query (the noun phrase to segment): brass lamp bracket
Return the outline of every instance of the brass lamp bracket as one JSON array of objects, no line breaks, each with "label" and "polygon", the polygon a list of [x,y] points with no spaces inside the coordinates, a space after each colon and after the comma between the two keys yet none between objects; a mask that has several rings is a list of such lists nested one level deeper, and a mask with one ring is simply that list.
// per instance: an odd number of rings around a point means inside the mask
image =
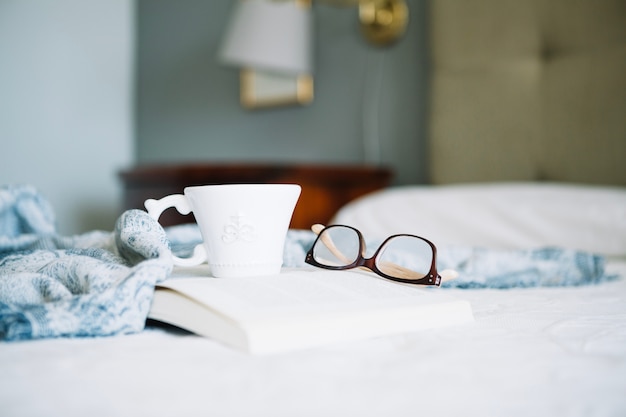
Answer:
[{"label": "brass lamp bracket", "polygon": [[359,3],[359,17],[361,30],[365,38],[371,43],[378,46],[383,46],[388,45],[396,41],[404,34],[408,21],[408,8],[405,0],[361,0]]}]

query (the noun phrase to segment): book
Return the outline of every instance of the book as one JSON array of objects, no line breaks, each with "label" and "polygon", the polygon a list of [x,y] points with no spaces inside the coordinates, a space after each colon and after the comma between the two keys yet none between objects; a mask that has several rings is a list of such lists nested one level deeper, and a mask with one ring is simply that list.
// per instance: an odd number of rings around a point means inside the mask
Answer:
[{"label": "book", "polygon": [[252,354],[270,354],[331,344],[450,325],[458,325],[474,321],[470,304],[466,301],[451,297],[439,288],[421,288],[389,281],[364,271],[333,271],[309,268],[283,269],[279,275],[235,278],[213,278],[209,276],[208,265],[192,268],[176,268],[169,279],[157,285],[148,318],[170,324]]}]

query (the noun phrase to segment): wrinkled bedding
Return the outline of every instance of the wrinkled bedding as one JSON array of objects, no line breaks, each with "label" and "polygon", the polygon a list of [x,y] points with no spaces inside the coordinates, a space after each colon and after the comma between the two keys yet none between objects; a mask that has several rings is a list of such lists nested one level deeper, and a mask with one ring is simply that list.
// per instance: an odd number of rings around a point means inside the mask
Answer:
[{"label": "wrinkled bedding", "polygon": [[[8,416],[191,416],[208,415],[231,416],[395,416],[551,416],[568,417],[591,416],[619,417],[626,414],[626,281],[621,279],[597,285],[569,287],[494,289],[446,289],[450,294],[470,301],[476,322],[471,325],[438,329],[267,356],[251,356],[226,347],[214,341],[166,327],[152,326],[137,334],[99,338],[58,338],[15,343],[0,343],[0,414]],[[626,263],[608,263],[608,271],[626,276]]]},{"label": "wrinkled bedding", "polygon": [[[174,227],[166,231],[142,210],[130,210],[122,213],[111,233],[96,231],[77,236],[63,237],[54,231],[54,212],[47,202],[31,187],[6,187],[0,190],[0,223],[2,227],[0,245],[0,340],[15,340],[54,337],[104,336],[139,332],[143,329],[156,283],[168,278],[172,270],[172,251],[178,255],[186,253],[202,239],[195,225]],[[443,287],[474,288],[502,288],[596,284],[616,277],[605,274],[603,257],[592,253],[553,247],[522,250],[501,250],[478,247],[445,245],[439,248],[438,268],[455,269],[460,273],[458,279],[445,283]],[[284,267],[305,267],[304,258],[315,237],[312,232],[291,230],[286,240],[284,254]],[[380,242],[369,238],[368,247],[375,248]]]},{"label": "wrinkled bedding", "polygon": [[[71,331],[55,334],[20,331],[16,333],[36,339],[0,343],[0,416],[194,416],[198,415],[241,416],[452,416],[626,416],[626,260],[616,252],[609,256],[578,248],[576,239],[568,239],[575,247],[513,248],[463,245],[443,238],[438,256],[442,267],[454,266],[462,273],[455,287],[434,289],[470,301],[476,323],[371,339],[273,355],[253,356],[228,348],[215,341],[151,321],[145,328],[141,314],[132,316],[142,325],[92,334]],[[4,293],[23,298],[21,303],[2,301],[11,314],[29,311],[56,311],[85,302],[106,316],[118,315],[106,307],[111,295],[135,278],[145,283],[141,298],[121,289],[132,310],[143,311],[154,281],[168,277],[167,245],[182,256],[200,237],[196,227],[187,226],[162,230],[140,213],[124,213],[113,230],[71,237],[58,236],[48,221],[54,211],[44,209],[39,217],[20,219],[18,206],[0,198],[0,224],[7,231],[0,241],[0,275],[5,283]],[[286,266],[302,267],[303,256],[314,237],[310,231],[289,231],[284,258]],[[42,274],[52,291],[18,292],[5,288],[18,274],[33,284],[33,274]],[[67,308],[68,314],[94,323],[102,322],[88,307],[83,313]],[[394,232],[383,228],[381,235],[362,227],[369,246],[374,247],[383,234]],[[58,319],[63,315],[24,314],[25,320]],[[20,262],[20,256],[34,256],[40,263]],[[618,235],[610,248],[619,248],[624,236]],[[14,322],[3,322],[5,339]],[[102,285],[97,277],[109,275],[111,280]],[[436,215],[429,225],[438,230]],[[366,225],[376,228],[368,215]],[[501,263],[489,261],[496,254]],[[120,310],[121,323],[127,319]]]}]

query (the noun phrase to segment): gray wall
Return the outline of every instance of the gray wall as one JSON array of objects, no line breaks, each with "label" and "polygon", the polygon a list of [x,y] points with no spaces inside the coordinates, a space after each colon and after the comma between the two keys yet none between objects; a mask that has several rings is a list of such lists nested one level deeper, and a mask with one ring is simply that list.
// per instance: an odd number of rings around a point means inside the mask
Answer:
[{"label": "gray wall", "polygon": [[0,184],[32,184],[51,202],[57,215],[57,232],[67,235],[94,229],[112,230],[120,205],[120,186],[115,172],[133,162],[133,106],[134,6],[132,0],[0,0]]},{"label": "gray wall", "polygon": [[[251,111],[239,107],[239,70],[219,65],[216,59],[217,51],[233,2],[229,0],[138,0],[137,17],[137,55],[136,160],[141,163],[200,161],[301,161],[317,163],[380,163],[392,167],[396,173],[396,184],[424,182],[426,177],[425,157],[426,53],[425,7],[422,0],[409,0],[411,20],[406,37],[393,47],[381,49],[370,46],[360,37],[356,8],[332,7],[314,2],[315,34],[315,100],[310,106]],[[364,142],[378,138],[380,142],[380,154],[365,154]]]},{"label": "gray wall", "polygon": [[[215,54],[232,4],[230,0],[54,0],[0,0],[0,184],[28,183],[37,187],[52,203],[58,216],[58,231],[65,235],[95,229],[111,230],[120,210],[121,186],[116,172],[139,162],[222,161],[244,160],[346,163],[381,162],[396,169],[398,183],[415,183],[424,181],[424,113],[426,98],[426,62],[423,0],[409,0],[412,19],[407,37],[394,47],[381,50],[368,46],[359,36],[355,8],[339,8],[315,4],[316,97],[312,105],[250,112],[240,108],[238,100],[238,70],[217,65]],[[382,144],[380,158],[365,158],[363,146],[364,136],[371,137],[377,124]]]}]

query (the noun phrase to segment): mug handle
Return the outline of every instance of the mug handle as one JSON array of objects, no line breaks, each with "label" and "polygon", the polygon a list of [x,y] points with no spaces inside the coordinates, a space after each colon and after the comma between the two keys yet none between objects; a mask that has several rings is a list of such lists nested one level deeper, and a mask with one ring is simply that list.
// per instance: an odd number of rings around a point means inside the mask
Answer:
[{"label": "mug handle", "polygon": [[[149,216],[158,221],[163,211],[173,206],[180,214],[187,215],[192,211],[191,207],[185,195],[179,194],[174,194],[162,198],[158,200],[153,199],[149,199],[144,202],[144,204]],[[207,255],[203,244],[199,244],[194,248],[193,255],[187,258],[182,258],[172,255],[174,265],[183,266],[195,266],[207,261]]]}]

